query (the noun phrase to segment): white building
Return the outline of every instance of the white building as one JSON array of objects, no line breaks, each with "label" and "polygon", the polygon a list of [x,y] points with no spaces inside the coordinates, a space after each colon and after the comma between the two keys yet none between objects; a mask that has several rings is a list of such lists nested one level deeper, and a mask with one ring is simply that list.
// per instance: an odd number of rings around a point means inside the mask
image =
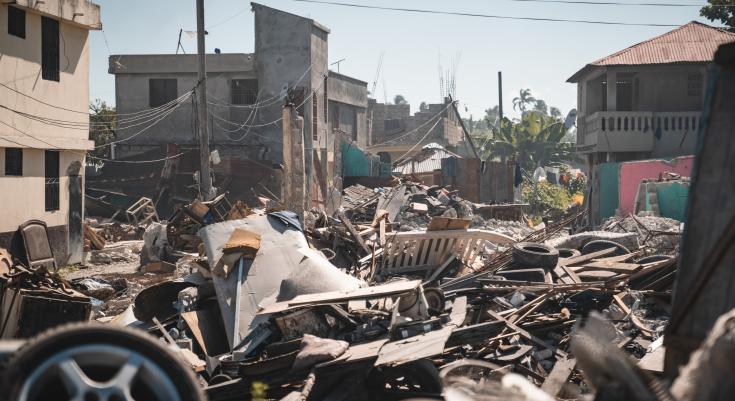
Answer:
[{"label": "white building", "polygon": [[18,225],[34,218],[46,222],[57,264],[81,262],[83,238],[82,227],[85,152],[93,148],[93,142],[89,140],[88,122],[89,86],[89,30],[101,29],[100,6],[85,0],[47,0],[43,2],[30,0],[18,0],[0,3],[0,208],[2,215],[0,222],[0,246],[16,252],[23,250],[17,231]]}]

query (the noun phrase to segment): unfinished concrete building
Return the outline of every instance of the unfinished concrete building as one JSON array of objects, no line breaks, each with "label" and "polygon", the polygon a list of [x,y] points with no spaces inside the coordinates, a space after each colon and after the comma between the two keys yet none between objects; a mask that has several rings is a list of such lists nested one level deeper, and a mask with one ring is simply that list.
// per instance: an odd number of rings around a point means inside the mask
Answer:
[{"label": "unfinished concrete building", "polygon": [[[254,15],[255,39],[255,53],[207,54],[207,90],[211,149],[218,151],[222,162],[214,166],[216,186],[220,192],[230,191],[235,199],[252,198],[252,188],[263,186],[276,193],[281,189],[278,165],[282,163],[282,107],[288,100],[294,104],[303,121],[306,155],[306,174],[315,186],[317,179],[313,173],[318,162],[325,185],[341,187],[341,172],[334,166],[335,154],[341,146],[335,135],[348,140],[367,143],[362,137],[367,134],[367,83],[328,70],[328,29],[316,21],[251,2]],[[135,126],[119,129],[115,157],[150,159],[155,155],[186,153],[177,161],[178,176],[188,172],[187,181],[172,185],[171,199],[190,199],[195,195],[187,188],[191,183],[191,174],[198,170],[198,129],[196,119],[196,96],[186,94],[195,89],[197,81],[197,55],[168,54],[164,55],[114,55],[110,57],[109,72],[115,75],[117,113],[122,116],[154,110],[166,112],[150,126]],[[149,177],[147,186],[138,184],[138,189],[150,193],[160,187],[160,176]],[[147,176],[150,169],[162,171],[164,162],[140,172],[141,177]],[[123,184],[106,185],[108,189],[123,189]],[[106,170],[103,179],[110,183],[109,174]],[[127,193],[137,188],[124,188]]]},{"label": "unfinished concrete building", "polygon": [[382,161],[393,162],[398,158],[408,154],[418,153],[424,146],[430,143],[435,143],[464,155],[463,136],[463,131],[452,105],[447,101],[442,104],[431,104],[411,115],[409,104],[390,104],[378,103],[374,99],[370,99],[368,105],[368,113],[370,124],[369,146],[367,148],[371,153],[380,155]]}]

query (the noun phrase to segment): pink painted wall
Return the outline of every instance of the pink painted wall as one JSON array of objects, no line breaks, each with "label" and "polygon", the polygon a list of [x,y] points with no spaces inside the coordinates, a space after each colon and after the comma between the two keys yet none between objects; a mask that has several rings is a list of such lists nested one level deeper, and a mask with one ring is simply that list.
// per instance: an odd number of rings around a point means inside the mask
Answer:
[{"label": "pink painted wall", "polygon": [[641,179],[657,179],[661,173],[671,172],[686,177],[691,177],[694,156],[682,156],[669,161],[660,159],[652,160],[634,161],[621,163],[619,173],[619,210],[621,215],[625,216],[634,211],[635,200]]}]

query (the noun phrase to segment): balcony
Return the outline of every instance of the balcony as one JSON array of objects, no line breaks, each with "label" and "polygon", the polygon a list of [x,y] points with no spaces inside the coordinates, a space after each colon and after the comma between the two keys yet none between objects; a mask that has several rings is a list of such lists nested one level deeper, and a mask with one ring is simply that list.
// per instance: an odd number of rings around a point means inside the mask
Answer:
[{"label": "balcony", "polygon": [[578,138],[578,148],[581,153],[596,152],[651,152],[654,157],[674,156],[694,153],[697,131],[699,127],[701,112],[697,111],[683,112],[648,112],[634,111],[632,112],[596,112],[584,118],[584,127],[581,127]]}]

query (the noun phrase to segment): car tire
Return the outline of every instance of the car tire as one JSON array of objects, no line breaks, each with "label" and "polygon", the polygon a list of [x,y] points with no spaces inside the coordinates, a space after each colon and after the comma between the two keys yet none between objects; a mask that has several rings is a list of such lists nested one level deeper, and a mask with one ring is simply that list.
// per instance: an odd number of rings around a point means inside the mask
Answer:
[{"label": "car tire", "polygon": [[581,256],[581,252],[579,250],[571,248],[557,248],[557,250],[559,254],[559,258],[567,258],[565,259]]},{"label": "car tire", "polygon": [[557,264],[559,257],[559,252],[554,248],[544,244],[529,242],[518,242],[513,245],[512,254],[513,260],[517,266],[527,268],[536,268],[538,267],[547,269],[554,268]]},{"label": "car tire", "polygon": [[623,255],[631,253],[626,247],[618,243],[612,241],[606,240],[594,240],[587,243],[582,247],[581,252],[584,255],[600,251],[611,248],[617,248],[611,254],[605,255],[605,257],[618,256]]},{"label": "car tire", "polygon": [[3,388],[11,401],[31,401],[61,398],[60,390],[72,393],[72,384],[65,385],[61,376],[68,378],[67,383],[74,383],[68,372],[78,372],[75,392],[82,392],[81,399],[92,399],[99,396],[93,387],[81,387],[77,385],[88,379],[97,384],[107,384],[105,399],[126,399],[117,394],[107,397],[111,391],[118,392],[127,384],[127,391],[139,395],[135,398],[156,401],[172,400],[189,401],[206,401],[206,397],[193,372],[181,362],[179,358],[146,333],[129,328],[91,323],[74,323],[47,330],[23,345],[9,360]]}]

